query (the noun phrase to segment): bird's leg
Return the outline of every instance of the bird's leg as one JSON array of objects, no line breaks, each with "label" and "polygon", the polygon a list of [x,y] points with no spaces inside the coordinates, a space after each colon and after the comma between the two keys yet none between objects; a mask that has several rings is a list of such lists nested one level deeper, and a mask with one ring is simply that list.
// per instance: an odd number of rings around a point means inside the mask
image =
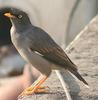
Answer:
[{"label": "bird's leg", "polygon": [[[46,92],[45,91],[45,89],[50,87],[46,86],[44,86],[40,85],[35,92],[36,93]],[[33,83],[32,86],[34,87],[38,82],[39,81],[43,79],[43,77],[46,77],[47,79],[47,76],[41,75],[38,79],[38,80]],[[29,88],[28,87],[28,89],[29,89]]]},{"label": "bird's leg", "polygon": [[47,76],[43,75],[41,75],[33,84],[22,92],[19,96],[19,97],[22,96],[26,95],[30,95],[37,92],[45,92],[44,89],[44,87],[41,87],[41,85],[47,78]]}]

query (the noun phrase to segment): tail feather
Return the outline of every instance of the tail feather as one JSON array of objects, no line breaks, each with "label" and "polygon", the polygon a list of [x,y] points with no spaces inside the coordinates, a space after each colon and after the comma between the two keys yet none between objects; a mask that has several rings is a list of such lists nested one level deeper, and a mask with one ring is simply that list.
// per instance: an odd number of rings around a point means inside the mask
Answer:
[{"label": "tail feather", "polygon": [[83,77],[79,74],[78,70],[75,70],[73,65],[73,67],[71,66],[69,70],[73,75],[74,75],[87,86],[88,86],[88,84]]}]

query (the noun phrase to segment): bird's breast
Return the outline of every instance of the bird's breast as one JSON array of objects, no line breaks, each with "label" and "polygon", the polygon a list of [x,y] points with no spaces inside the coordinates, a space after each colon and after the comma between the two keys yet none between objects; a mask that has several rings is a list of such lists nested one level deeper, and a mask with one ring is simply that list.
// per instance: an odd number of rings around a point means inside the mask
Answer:
[{"label": "bird's breast", "polygon": [[17,51],[18,49],[27,48],[28,44],[25,36],[22,35],[24,34],[19,33],[15,30],[14,25],[11,29],[11,40],[15,47],[16,47]]}]

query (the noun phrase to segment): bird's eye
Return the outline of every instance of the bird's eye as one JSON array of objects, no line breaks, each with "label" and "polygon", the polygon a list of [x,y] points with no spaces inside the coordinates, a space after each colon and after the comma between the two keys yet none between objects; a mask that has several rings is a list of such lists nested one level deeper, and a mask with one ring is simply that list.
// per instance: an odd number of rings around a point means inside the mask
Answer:
[{"label": "bird's eye", "polygon": [[18,18],[22,18],[22,15],[18,15]]}]

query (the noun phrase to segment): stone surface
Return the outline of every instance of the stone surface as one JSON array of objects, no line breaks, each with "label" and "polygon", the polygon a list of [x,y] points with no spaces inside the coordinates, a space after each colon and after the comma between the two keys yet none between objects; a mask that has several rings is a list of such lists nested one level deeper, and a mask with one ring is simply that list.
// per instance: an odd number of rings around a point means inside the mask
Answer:
[{"label": "stone surface", "polygon": [[97,82],[98,78],[98,16],[96,17],[91,21],[89,25],[85,27],[85,28],[80,34],[80,38],[76,39],[76,41],[72,44],[70,49],[71,49],[69,53],[70,58],[74,61],[77,66],[78,64],[78,68],[83,77],[84,77],[89,84],[89,87],[91,88],[87,89],[84,85],[83,87],[83,84],[79,82],[80,88],[80,92],[77,94],[73,92],[71,93],[73,97],[73,100],[98,100],[98,80]]}]

